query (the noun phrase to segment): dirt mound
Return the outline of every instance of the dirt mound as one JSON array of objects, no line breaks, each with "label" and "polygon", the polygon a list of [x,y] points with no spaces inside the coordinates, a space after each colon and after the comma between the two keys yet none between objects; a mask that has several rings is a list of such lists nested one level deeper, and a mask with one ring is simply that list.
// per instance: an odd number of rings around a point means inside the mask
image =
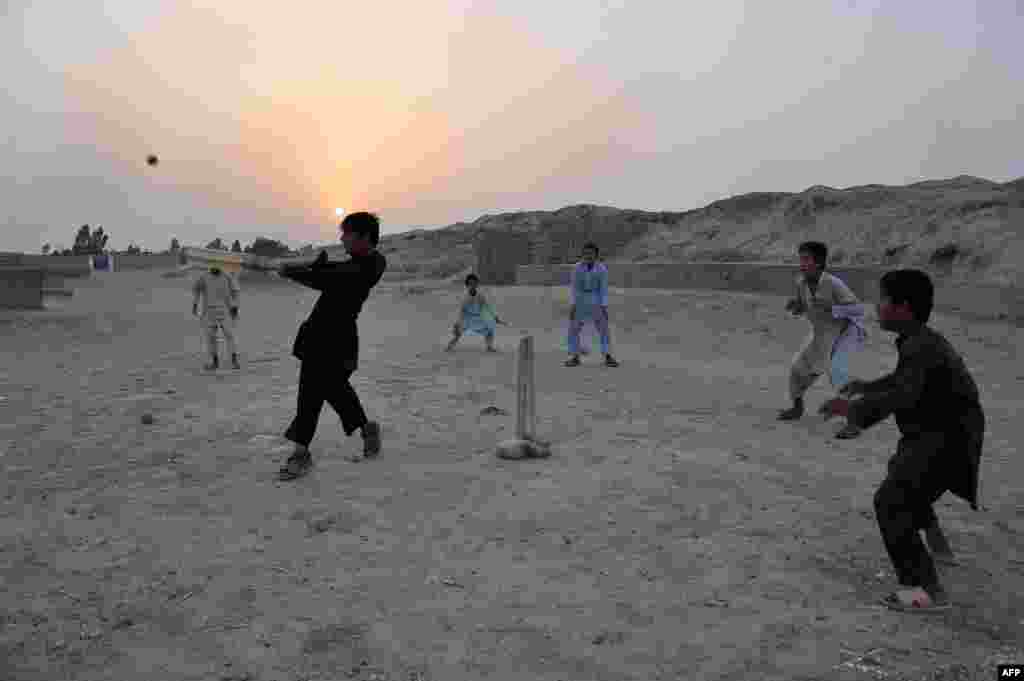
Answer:
[{"label": "dirt mound", "polygon": [[1020,226],[1024,221],[1024,178],[1002,184],[967,175],[900,186],[870,184],[840,189],[817,184],[800,192],[756,192],[734,196],[686,212],[654,212],[589,205],[570,206],[554,211],[532,211],[483,216],[472,223],[458,223],[442,229],[385,236],[380,247],[389,260],[388,279],[450,278],[475,266],[474,243],[482,232],[505,231],[529,234],[529,264],[574,262],[584,241],[597,241],[607,262],[745,261],[796,262],[795,250],[800,241],[812,239],[828,243],[832,262],[845,265],[944,266],[952,277],[965,282],[1024,286],[1024,241],[1020,237]]}]

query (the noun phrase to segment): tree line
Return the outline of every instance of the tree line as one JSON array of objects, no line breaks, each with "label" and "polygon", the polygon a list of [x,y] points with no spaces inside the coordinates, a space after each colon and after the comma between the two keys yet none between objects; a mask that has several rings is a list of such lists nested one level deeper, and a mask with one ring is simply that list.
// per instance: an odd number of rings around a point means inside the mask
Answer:
[{"label": "tree line", "polygon": [[[42,246],[42,254],[55,256],[86,255],[99,255],[111,253],[106,247],[109,237],[102,226],[91,227],[88,223],[80,226],[76,234],[71,248],[54,248],[48,243]],[[259,256],[276,257],[312,252],[313,246],[309,244],[296,252],[280,241],[259,236],[250,244],[244,247],[237,238],[229,248],[219,236],[207,244],[205,249],[228,251],[236,253],[246,253]],[[142,249],[133,242],[123,251],[112,251],[116,254],[137,255],[152,255],[152,251]],[[158,254],[176,254],[183,250],[177,237],[171,239],[169,248]]]}]

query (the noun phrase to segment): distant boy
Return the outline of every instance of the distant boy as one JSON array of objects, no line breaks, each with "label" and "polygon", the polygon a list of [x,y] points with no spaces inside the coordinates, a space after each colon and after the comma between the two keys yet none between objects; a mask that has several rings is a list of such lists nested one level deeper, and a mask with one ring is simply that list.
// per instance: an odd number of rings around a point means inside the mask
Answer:
[{"label": "distant boy", "polygon": [[[238,319],[239,305],[239,288],[233,277],[223,272],[219,267],[214,266],[196,280],[193,286],[193,315],[200,315],[206,345],[211,361],[204,368],[209,371],[216,370],[219,366],[217,347],[217,330],[223,331],[233,368],[240,369],[234,332],[234,321]],[[203,304],[201,315],[198,306],[201,297]]]},{"label": "distant boy", "polygon": [[[812,329],[791,365],[789,379],[789,392],[793,405],[779,414],[779,420],[787,421],[802,418],[804,411],[804,395],[822,373],[828,370],[831,383],[837,389],[843,387],[848,380],[849,354],[862,346],[866,333],[863,326],[863,306],[846,284],[836,276],[825,271],[828,252],[826,245],[815,241],[807,241],[798,246],[801,273],[796,282],[796,296],[787,303],[786,309],[795,316],[806,315]],[[844,439],[857,437],[860,431],[855,425],[848,423],[835,436]]]},{"label": "distant boy", "polygon": [[564,365],[570,367],[580,366],[580,334],[586,322],[590,321],[599,335],[602,352],[605,358],[605,366],[616,367],[620,364],[610,355],[610,336],[608,310],[608,272],[605,265],[597,261],[599,251],[596,244],[589,242],[583,246],[581,261],[574,267],[571,284],[571,295],[572,305],[569,318],[568,345],[570,357]]},{"label": "distant boy", "polygon": [[[874,507],[881,534],[901,586],[906,587],[883,598],[884,604],[893,609],[914,612],[929,612],[949,608],[948,596],[938,579],[933,558],[918,535],[921,530],[928,532],[929,545],[934,553],[952,554],[939,527],[932,505],[948,490],[967,501],[975,511],[978,507],[978,472],[986,423],[977,387],[964,362],[946,338],[926,325],[933,307],[934,288],[927,274],[917,270],[899,270],[886,273],[881,279],[878,312],[880,328],[897,334],[898,365],[893,373],[873,381],[851,380],[840,392],[845,396],[830,400],[819,410],[828,418],[838,414],[865,429],[894,414],[901,435],[895,455],[889,460],[887,475],[874,496]],[[844,398],[858,395],[862,398],[852,402]]]},{"label": "distant boy", "polygon": [[462,336],[468,333],[478,334],[484,336],[486,350],[490,352],[496,352],[494,345],[495,333],[497,324],[505,324],[504,320],[500,319],[490,301],[479,288],[479,277],[471,272],[465,279],[466,293],[460,304],[458,316],[452,327],[453,337],[447,346],[446,351],[452,351]]},{"label": "distant boy", "polygon": [[342,243],[351,257],[345,262],[328,263],[325,250],[311,266],[283,266],[280,275],[322,292],[309,317],[300,327],[293,347],[293,355],[301,361],[296,416],[283,436],[295,443],[295,449],[279,472],[281,479],[291,480],[305,473],[313,463],[308,447],[314,436],[321,410],[325,401],[339,414],[346,437],[360,429],[364,442],[363,454],[348,457],[354,462],[380,454],[380,424],[368,419],[349,379],[357,369],[359,341],[357,330],[357,318],[371,291],[381,279],[386,267],[386,259],[376,249],[379,242],[379,219],[371,213],[357,212],[346,216],[340,226]]}]

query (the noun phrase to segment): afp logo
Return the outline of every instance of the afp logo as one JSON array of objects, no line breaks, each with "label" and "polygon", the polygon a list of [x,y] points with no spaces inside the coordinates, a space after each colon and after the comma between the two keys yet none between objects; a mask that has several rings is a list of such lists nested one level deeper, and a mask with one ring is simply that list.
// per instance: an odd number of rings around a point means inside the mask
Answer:
[{"label": "afp logo", "polygon": [[1001,680],[1012,679],[1024,681],[1024,665],[1012,664],[1007,664],[997,666],[997,679]]}]

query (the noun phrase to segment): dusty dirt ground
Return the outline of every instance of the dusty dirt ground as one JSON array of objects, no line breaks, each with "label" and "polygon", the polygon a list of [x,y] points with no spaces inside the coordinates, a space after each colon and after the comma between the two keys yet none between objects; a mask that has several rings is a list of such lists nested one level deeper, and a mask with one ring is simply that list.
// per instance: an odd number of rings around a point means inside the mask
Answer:
[{"label": "dusty dirt ground", "polygon": [[[1024,396],[1022,329],[938,315],[932,322],[963,352],[980,385],[989,425],[982,472],[983,513],[947,494],[937,509],[963,565],[941,573],[957,604],[952,612],[925,618],[891,613],[875,603],[893,581],[873,516],[871,497],[898,436],[891,420],[850,442],[830,438],[840,424],[811,414],[796,425],[774,421],[785,400],[786,366],[807,328],[784,313],[782,299],[710,292],[612,291],[611,313],[617,369],[603,368],[594,353],[577,369],[563,368],[564,294],[546,289],[504,288],[490,291],[512,328],[500,327],[499,354],[485,354],[481,338],[467,338],[452,354],[443,353],[460,288],[386,283],[373,294],[360,320],[363,352],[355,383],[368,411],[384,424],[382,458],[354,465],[341,457],[362,442],[344,437],[337,416],[326,407],[313,446],[317,468],[300,482],[278,483],[274,474],[289,448],[280,436],[294,412],[298,363],[288,353],[293,333],[317,294],[293,285],[245,285],[239,327],[244,370],[205,374],[187,281],[150,272],[96,273],[46,312],[0,313],[0,679],[219,680],[542,680],[991,678],[997,660],[1024,662],[1024,468],[1016,448],[1022,430],[1015,411]],[[515,347],[521,332],[535,336],[539,436],[553,441],[553,458],[511,463],[495,459],[494,445],[514,429]],[[893,340],[872,324],[869,345],[853,362],[853,375],[870,379],[895,365]],[[812,410],[831,393],[826,381],[811,390]]]}]

